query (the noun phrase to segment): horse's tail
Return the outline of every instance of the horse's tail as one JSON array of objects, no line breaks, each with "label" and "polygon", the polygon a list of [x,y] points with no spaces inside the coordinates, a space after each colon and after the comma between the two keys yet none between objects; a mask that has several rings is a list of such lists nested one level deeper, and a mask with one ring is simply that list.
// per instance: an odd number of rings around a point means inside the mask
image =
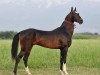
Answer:
[{"label": "horse's tail", "polygon": [[14,60],[16,58],[18,50],[18,46],[19,40],[19,34],[21,33],[17,33],[14,37],[12,43],[12,47],[11,51],[12,59]]}]

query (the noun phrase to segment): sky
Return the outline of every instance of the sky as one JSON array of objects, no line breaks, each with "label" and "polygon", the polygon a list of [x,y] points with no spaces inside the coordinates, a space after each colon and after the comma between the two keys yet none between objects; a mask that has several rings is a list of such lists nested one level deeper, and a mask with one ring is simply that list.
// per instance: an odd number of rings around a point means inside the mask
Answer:
[{"label": "sky", "polygon": [[0,0],[0,31],[17,31],[17,32],[30,28],[34,28],[36,29],[49,31],[54,29],[60,26],[64,20],[66,16],[70,11],[72,6],[77,8],[77,12],[81,14],[80,15],[83,19],[84,21],[82,25],[77,24],[79,23],[75,23],[76,25],[75,31],[74,33],[90,32],[95,33],[95,32],[100,33],[100,4],[100,0]]}]

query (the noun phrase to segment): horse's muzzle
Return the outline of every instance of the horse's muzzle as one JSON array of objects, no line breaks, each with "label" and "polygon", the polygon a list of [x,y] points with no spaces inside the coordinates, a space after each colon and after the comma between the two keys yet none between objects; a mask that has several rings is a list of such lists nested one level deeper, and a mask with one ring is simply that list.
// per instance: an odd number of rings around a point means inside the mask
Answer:
[{"label": "horse's muzzle", "polygon": [[79,23],[80,24],[84,23],[83,22],[83,19],[81,19]]}]

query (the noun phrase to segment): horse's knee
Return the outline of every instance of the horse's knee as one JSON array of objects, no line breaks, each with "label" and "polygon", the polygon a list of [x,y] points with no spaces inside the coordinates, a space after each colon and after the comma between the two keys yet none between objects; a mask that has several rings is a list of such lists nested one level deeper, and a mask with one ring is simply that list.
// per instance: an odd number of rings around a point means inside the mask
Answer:
[{"label": "horse's knee", "polygon": [[23,58],[23,60],[24,62],[28,60],[28,56],[26,54]]},{"label": "horse's knee", "polygon": [[26,52],[23,58],[23,61],[28,61],[28,56],[29,58],[30,53]]},{"label": "horse's knee", "polygon": [[29,58],[24,57],[23,60],[25,64],[27,63],[28,59]]},{"label": "horse's knee", "polygon": [[20,61],[21,57],[17,56],[16,59],[16,63],[18,63]]},{"label": "horse's knee", "polygon": [[23,59],[25,67],[27,67],[28,57],[29,56],[24,56]]},{"label": "horse's knee", "polygon": [[20,52],[18,56],[16,58],[16,62],[19,62],[22,57],[23,57],[24,53],[25,52]]}]

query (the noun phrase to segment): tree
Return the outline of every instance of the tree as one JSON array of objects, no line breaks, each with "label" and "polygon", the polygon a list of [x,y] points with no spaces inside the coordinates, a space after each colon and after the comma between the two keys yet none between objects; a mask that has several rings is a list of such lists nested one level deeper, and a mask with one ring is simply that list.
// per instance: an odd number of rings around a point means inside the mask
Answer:
[{"label": "tree", "polygon": [[17,32],[11,31],[7,31],[3,32],[0,32],[0,39],[12,39]]}]

